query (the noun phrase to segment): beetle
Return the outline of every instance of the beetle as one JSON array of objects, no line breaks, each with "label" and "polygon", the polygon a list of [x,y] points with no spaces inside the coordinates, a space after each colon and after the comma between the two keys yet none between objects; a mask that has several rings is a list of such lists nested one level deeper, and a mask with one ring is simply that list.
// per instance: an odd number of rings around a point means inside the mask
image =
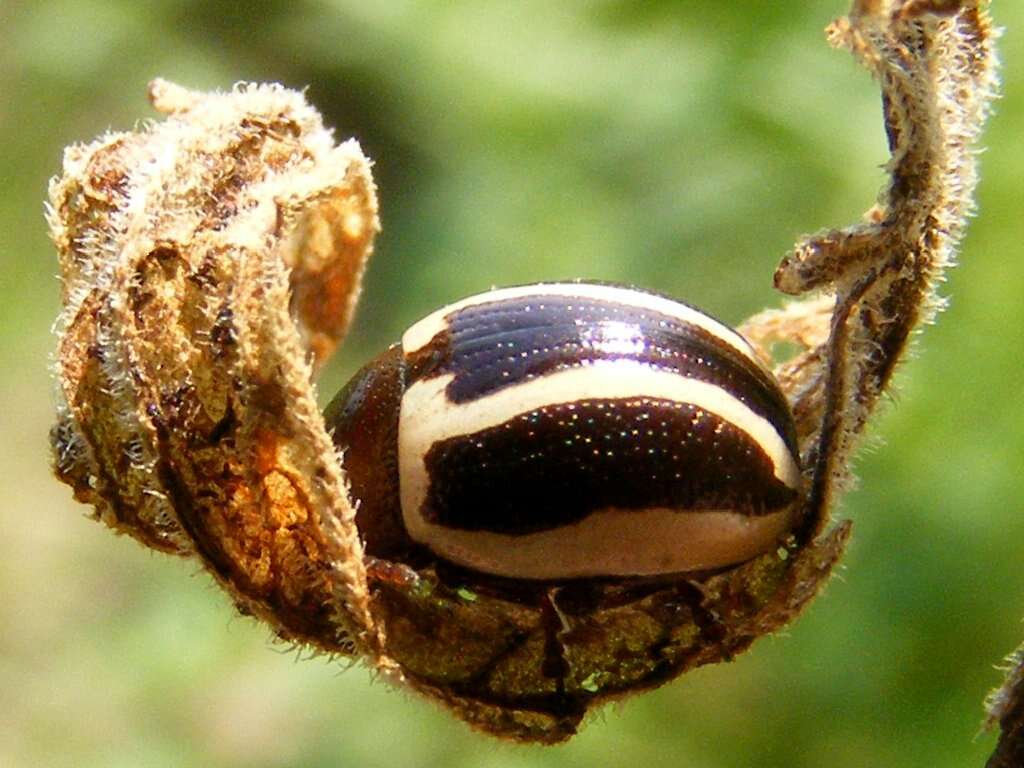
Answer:
[{"label": "beetle", "polygon": [[353,497],[359,501],[357,524],[370,555],[403,562],[419,553],[475,572],[518,580],[651,577],[734,566],[772,549],[796,525],[802,493],[796,431],[790,409],[775,379],[740,333],[693,307],[659,294],[612,284],[565,281],[496,289],[450,304],[410,326],[399,342],[360,370],[329,404],[324,419],[341,454]]}]

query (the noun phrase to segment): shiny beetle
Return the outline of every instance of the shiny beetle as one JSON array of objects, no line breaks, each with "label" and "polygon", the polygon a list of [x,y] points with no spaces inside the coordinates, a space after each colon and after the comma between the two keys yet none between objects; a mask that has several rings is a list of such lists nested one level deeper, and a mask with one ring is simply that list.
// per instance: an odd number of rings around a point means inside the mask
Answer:
[{"label": "shiny beetle", "polygon": [[359,506],[356,521],[370,555],[402,563],[430,557],[482,574],[524,580],[647,577],[723,568],[772,550],[795,525],[801,498],[801,478],[793,418],[778,384],[740,334],[693,307],[657,294],[614,285],[570,282],[497,289],[456,302],[413,324],[398,343],[361,370],[330,404],[325,415]]}]

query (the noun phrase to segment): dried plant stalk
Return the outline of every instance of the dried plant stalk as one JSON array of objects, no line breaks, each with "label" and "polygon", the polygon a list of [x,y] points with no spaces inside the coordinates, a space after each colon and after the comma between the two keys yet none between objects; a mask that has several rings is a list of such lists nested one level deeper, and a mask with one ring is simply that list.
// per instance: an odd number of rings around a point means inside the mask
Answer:
[{"label": "dried plant stalk", "polygon": [[985,703],[988,715],[985,724],[986,729],[1000,728],[1001,733],[999,741],[995,750],[987,763],[987,768],[1016,768],[1024,764],[1024,644],[1008,658],[1008,667],[1006,679],[1001,687],[990,694]]},{"label": "dried plant stalk", "polygon": [[416,567],[364,556],[340,466],[315,405],[312,375],[345,332],[378,222],[369,165],[352,141],[336,147],[302,97],[277,87],[243,87],[225,95],[201,95],[158,81],[150,95],[166,121],[67,150],[63,176],[52,184],[50,226],[61,258],[65,309],[59,324],[58,372],[63,396],[53,437],[57,474],[109,525],[158,550],[198,557],[245,611],[268,621],[282,638],[330,653],[357,654],[386,675],[445,704],[474,727],[505,738],[550,743],[571,737],[589,708],[656,686],[696,666],[728,659],[793,619],[824,585],[849,536],[849,522],[826,528],[836,495],[849,482],[849,456],[914,329],[940,306],[934,290],[962,233],[974,185],[973,143],[993,88],[990,28],[976,1],[955,2],[860,2],[828,31],[832,44],[850,49],[880,80],[892,153],[891,182],[863,224],[802,239],[776,272],[776,285],[790,293],[823,293],[751,319],[742,330],[767,353],[775,340],[798,344],[802,351],[776,369],[795,410],[807,482],[806,521],[780,549],[723,572],[690,574],[673,582],[468,585],[438,562]]},{"label": "dried plant stalk", "polygon": [[[977,2],[932,2],[857,0],[849,16],[832,23],[826,32],[832,45],[848,49],[874,74],[882,89],[885,124],[890,146],[889,184],[859,224],[802,238],[774,275],[777,288],[793,295],[820,289],[835,297],[826,341],[813,345],[778,371],[784,383],[798,375],[799,389],[789,389],[797,414],[821,414],[804,459],[812,473],[811,505],[829,507],[834,493],[850,481],[849,462],[855,443],[904,352],[913,328],[931,320],[943,304],[936,289],[949,265],[972,209],[976,175],[974,145],[989,108],[995,85],[991,22]],[[745,329],[756,338],[767,331],[770,339],[795,335],[806,336],[807,314],[817,312],[821,305],[797,304],[787,309],[782,319],[771,314],[750,320]]]}]

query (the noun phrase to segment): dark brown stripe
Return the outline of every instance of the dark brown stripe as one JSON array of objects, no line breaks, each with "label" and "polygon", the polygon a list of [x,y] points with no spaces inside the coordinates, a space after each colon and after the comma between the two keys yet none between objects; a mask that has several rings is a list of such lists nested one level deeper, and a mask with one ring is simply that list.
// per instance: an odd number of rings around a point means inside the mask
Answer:
[{"label": "dark brown stripe", "polygon": [[747,434],[716,416],[689,404],[639,398],[598,400],[549,406],[520,416],[494,428],[436,443],[424,458],[430,481],[422,515],[428,522],[456,528],[518,535],[556,528],[582,519],[593,511],[611,506],[626,509],[666,507],[695,512],[705,509],[728,509],[751,515],[771,514],[792,502],[797,494],[776,478],[771,460]]},{"label": "dark brown stripe", "polygon": [[[410,384],[420,379],[447,374],[456,374],[446,392],[453,403],[465,403],[547,373],[600,360],[631,359],[721,387],[774,425],[792,452],[796,454],[796,437],[785,399],[774,380],[760,367],[738,351],[701,328],[668,315],[630,305],[584,298],[542,295],[504,300],[466,307],[449,315],[447,330],[409,357]],[[635,348],[625,349],[631,339]]]}]

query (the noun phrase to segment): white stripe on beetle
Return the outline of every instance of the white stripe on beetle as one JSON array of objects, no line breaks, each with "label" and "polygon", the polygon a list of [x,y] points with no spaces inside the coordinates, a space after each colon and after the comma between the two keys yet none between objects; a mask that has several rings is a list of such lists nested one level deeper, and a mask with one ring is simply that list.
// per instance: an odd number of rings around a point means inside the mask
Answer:
[{"label": "white stripe on beetle", "polygon": [[408,532],[416,539],[426,525],[418,514],[427,494],[429,479],[424,457],[436,442],[470,434],[503,424],[519,415],[550,405],[597,399],[660,399],[691,404],[717,416],[748,435],[765,453],[772,462],[775,476],[787,486],[796,489],[800,487],[800,471],[782,437],[771,423],[720,387],[631,360],[601,361],[544,375],[497,391],[483,398],[459,404],[450,401],[445,391],[454,374],[417,381],[407,389],[402,400],[399,422],[398,447],[401,504]]},{"label": "white stripe on beetle", "polygon": [[797,507],[793,506],[775,513],[753,517],[727,510],[707,510],[690,513],[664,508],[625,510],[611,508],[598,510],[582,520],[553,529],[522,535],[456,529],[430,524],[415,516],[416,528],[408,530],[411,536],[445,559],[482,572],[519,579],[557,579],[602,576],[650,576],[715,568],[741,563],[777,547],[779,538],[792,527]]}]

